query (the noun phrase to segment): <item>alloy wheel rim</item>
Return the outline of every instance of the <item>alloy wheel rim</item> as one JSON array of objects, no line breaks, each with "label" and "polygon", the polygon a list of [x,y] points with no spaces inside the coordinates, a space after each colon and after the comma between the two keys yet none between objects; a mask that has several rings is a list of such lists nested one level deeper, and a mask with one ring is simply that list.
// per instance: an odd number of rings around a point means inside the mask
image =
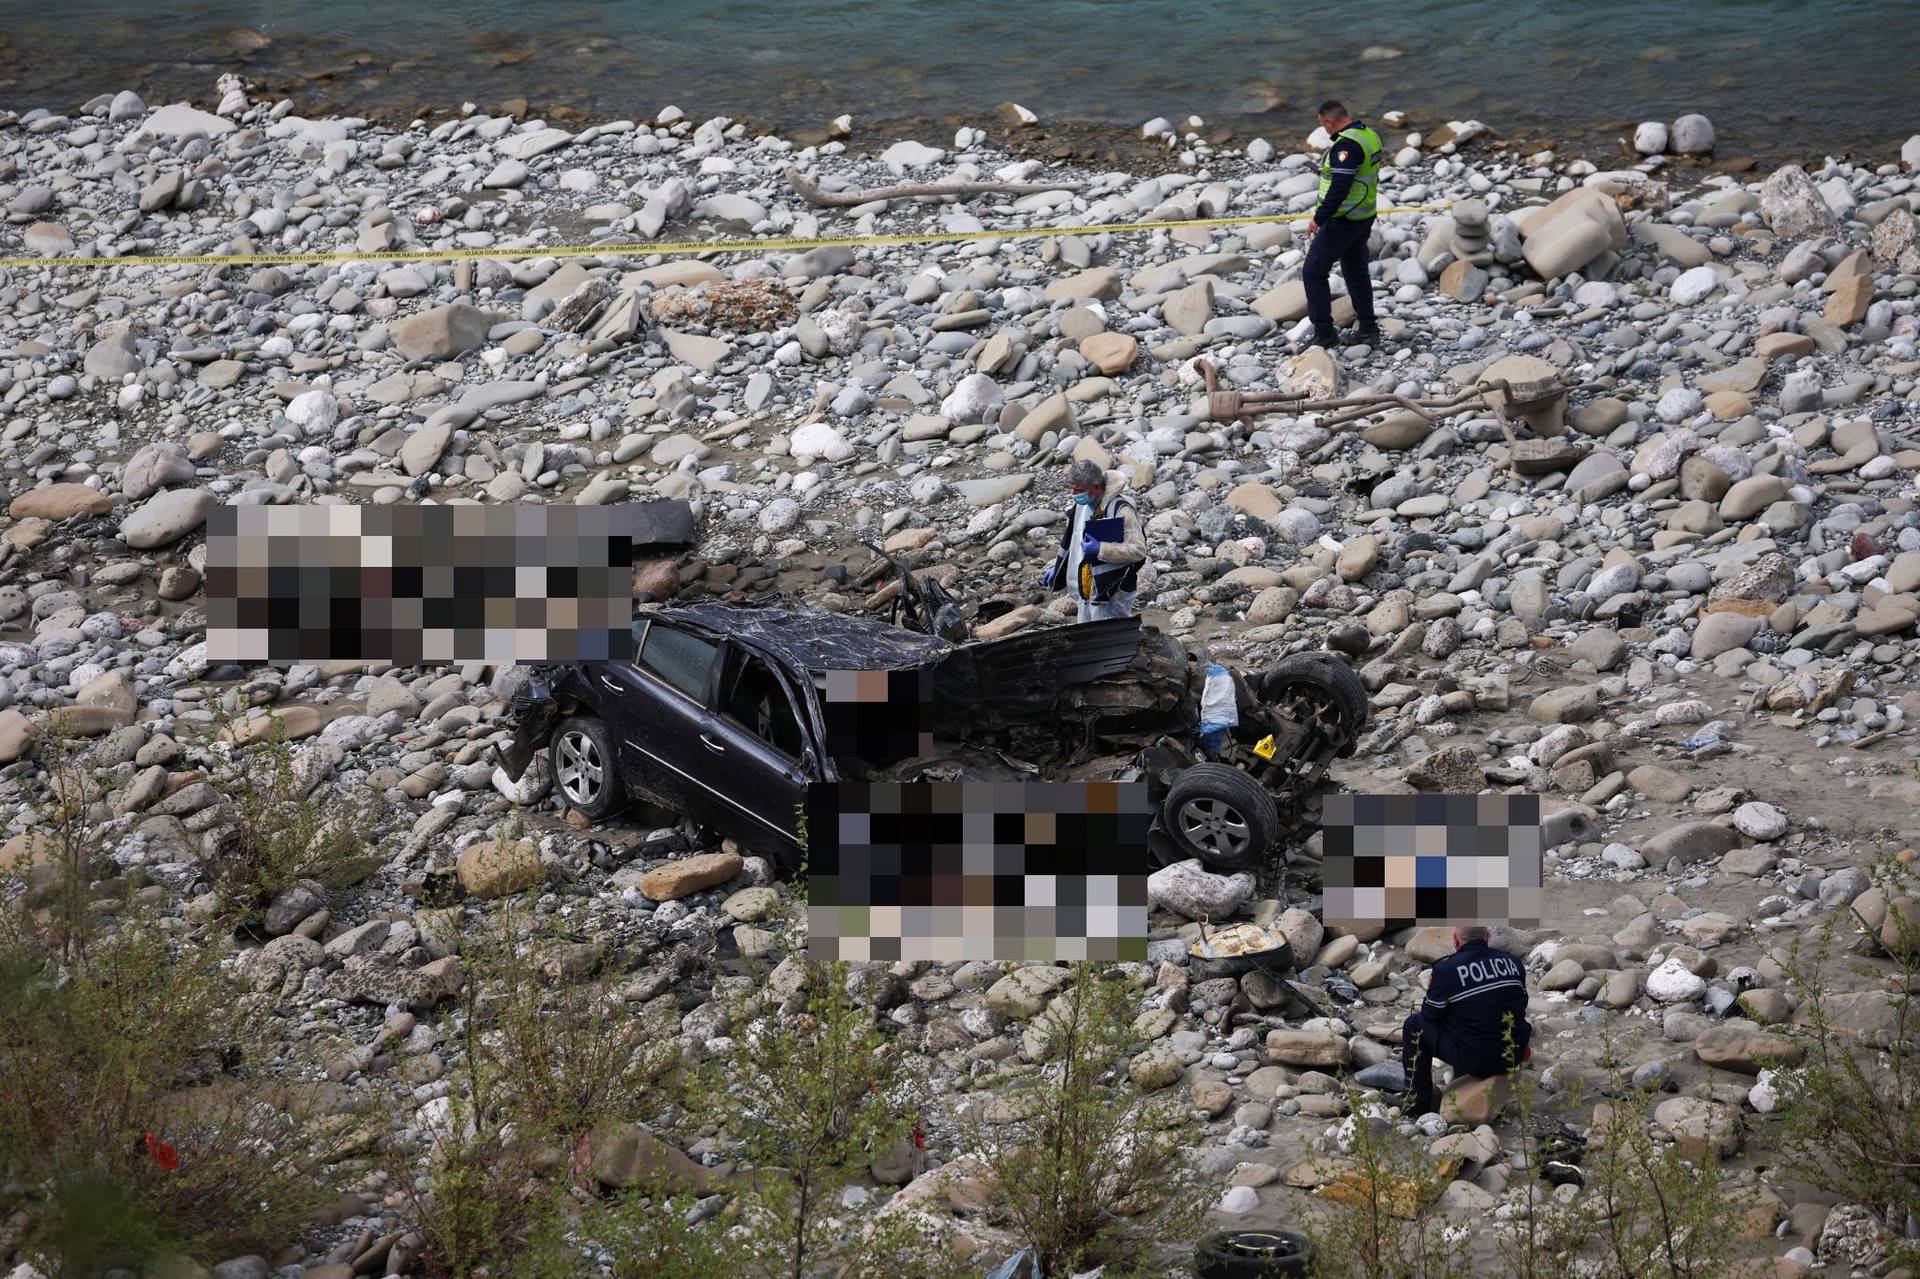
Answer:
[{"label": "alloy wheel rim", "polygon": [[1220,799],[1202,797],[1187,800],[1180,809],[1179,820],[1183,834],[1190,844],[1219,856],[1236,856],[1248,846],[1252,835],[1246,821],[1233,806]]},{"label": "alloy wheel rim", "polygon": [[576,804],[591,804],[599,798],[604,781],[604,770],[597,747],[589,736],[574,730],[563,735],[559,744],[556,775],[568,799]]}]

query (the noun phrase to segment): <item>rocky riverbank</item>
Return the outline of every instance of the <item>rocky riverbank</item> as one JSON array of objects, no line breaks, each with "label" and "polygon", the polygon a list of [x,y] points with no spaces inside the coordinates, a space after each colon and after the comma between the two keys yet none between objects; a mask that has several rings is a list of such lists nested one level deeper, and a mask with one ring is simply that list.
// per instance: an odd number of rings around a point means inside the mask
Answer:
[{"label": "rocky riverbank", "polygon": [[[713,984],[741,961],[786,958],[764,915],[766,866],[672,832],[583,828],[535,805],[512,855],[480,858],[521,806],[488,752],[516,672],[328,663],[268,671],[207,666],[200,529],[214,503],[689,500],[701,519],[701,547],[635,582],[652,599],[796,593],[829,610],[866,608],[864,536],[914,556],[968,600],[1002,599],[998,632],[1069,616],[1032,585],[1056,545],[1064,462],[1086,456],[1127,473],[1147,521],[1149,620],[1244,668],[1322,646],[1349,655],[1373,695],[1373,728],[1336,778],[1351,790],[1534,791],[1564,837],[1547,853],[1547,918],[1499,937],[1534,974],[1535,1063],[1546,1086],[1627,1078],[1690,1101],[1653,1120],[1667,1138],[1762,1142],[1775,1098],[1757,1072],[1801,1007],[1786,952],[1869,889],[1864,867],[1913,838],[1920,470],[1920,136],[1898,153],[1741,176],[1656,157],[1625,171],[1505,144],[1477,121],[1389,135],[1385,204],[1452,204],[1378,228],[1383,346],[1306,354],[1295,223],[694,257],[546,257],[558,245],[751,236],[812,237],[1297,214],[1311,207],[1315,160],[1304,138],[1232,148],[1149,124],[1166,171],[1089,170],[1011,154],[979,127],[859,153],[666,116],[581,128],[476,113],[415,130],[297,116],[226,81],[210,111],[107,94],[72,114],[0,112],[0,245],[49,260],[0,279],[0,807],[8,860],[33,872],[50,783],[32,740],[47,728],[82,739],[112,864],[100,872],[191,930],[207,897],[202,836],[222,823],[214,707],[244,743],[277,711],[301,761],[340,795],[369,796],[388,854],[353,886],[288,889],[232,962],[254,991],[261,1037],[319,1050],[341,1110],[398,1099],[428,1132],[462,1047],[451,1011],[460,942],[510,897],[632,979],[632,1003],[698,1055],[728,1051]],[[1196,925],[1164,913],[1139,990],[1147,1086],[1184,1090],[1207,1121],[1194,1160],[1221,1183],[1221,1220],[1275,1225],[1296,1215],[1307,1155],[1341,1148],[1339,1073],[1380,1067],[1444,942],[1431,932],[1336,934],[1298,904],[1245,900],[1241,912],[1278,923],[1337,1018],[1292,1020],[1260,979],[1190,981],[1183,944]],[[914,965],[865,987],[895,1032],[948,1083],[1018,1054],[1047,996],[973,965],[932,973]],[[1493,377],[1591,386],[1526,412],[1522,433],[1564,440],[1564,457],[1525,474],[1493,408],[1431,422],[1401,409],[1335,428],[1313,415],[1211,419],[1198,359],[1235,390],[1438,396]],[[404,1267],[405,1199],[386,1170],[368,1169],[329,1232],[268,1259],[288,1276]],[[222,269],[64,267],[61,257],[412,248],[524,249],[506,260]],[[1757,1250],[1820,1249],[1831,1203],[1769,1160],[1730,1158]],[[832,192],[918,180],[1059,183],[1034,195],[815,207],[794,194],[788,164]],[[1497,1126],[1440,1208],[1482,1225],[1504,1205],[1520,1145]],[[1889,968],[1832,976],[1862,1040],[1887,1025]],[[1643,150],[1711,148],[1711,127],[1692,120],[1641,130]]]}]

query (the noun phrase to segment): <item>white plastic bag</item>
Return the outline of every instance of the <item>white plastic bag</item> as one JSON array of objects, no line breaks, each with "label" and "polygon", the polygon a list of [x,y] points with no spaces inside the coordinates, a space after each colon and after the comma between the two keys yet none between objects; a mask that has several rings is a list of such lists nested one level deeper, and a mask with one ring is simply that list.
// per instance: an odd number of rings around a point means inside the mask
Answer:
[{"label": "white plastic bag", "polygon": [[1228,730],[1238,725],[1237,702],[1234,683],[1230,674],[1225,667],[1216,663],[1209,667],[1202,693],[1200,721],[1198,731],[1201,742],[1210,749],[1216,749],[1224,739]]}]

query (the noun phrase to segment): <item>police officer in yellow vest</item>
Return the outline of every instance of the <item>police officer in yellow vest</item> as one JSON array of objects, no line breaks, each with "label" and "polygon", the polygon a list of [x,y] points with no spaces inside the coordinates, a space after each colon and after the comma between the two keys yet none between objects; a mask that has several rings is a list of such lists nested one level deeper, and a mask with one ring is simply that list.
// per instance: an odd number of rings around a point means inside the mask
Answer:
[{"label": "police officer in yellow vest", "polygon": [[1318,107],[1318,120],[1333,141],[1323,160],[1319,185],[1319,204],[1306,229],[1312,239],[1303,268],[1309,318],[1313,326],[1312,345],[1331,348],[1341,343],[1332,320],[1332,301],[1327,278],[1336,262],[1340,265],[1358,322],[1352,342],[1377,345],[1380,340],[1368,270],[1368,244],[1376,213],[1382,140],[1375,130],[1351,118],[1342,103],[1331,99]]}]

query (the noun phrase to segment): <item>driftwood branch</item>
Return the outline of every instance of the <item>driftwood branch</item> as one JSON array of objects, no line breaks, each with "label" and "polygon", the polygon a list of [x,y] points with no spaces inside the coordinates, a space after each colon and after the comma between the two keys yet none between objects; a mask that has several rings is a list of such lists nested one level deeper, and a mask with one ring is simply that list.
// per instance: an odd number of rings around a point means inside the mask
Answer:
[{"label": "driftwood branch", "polygon": [[929,184],[905,184],[859,191],[827,192],[792,166],[786,166],[785,173],[795,193],[812,205],[824,207],[851,207],[882,200],[922,197],[972,196],[982,194],[1024,195],[1055,191],[1078,191],[1081,184],[1066,182],[1036,184],[980,181],[969,181]]}]

